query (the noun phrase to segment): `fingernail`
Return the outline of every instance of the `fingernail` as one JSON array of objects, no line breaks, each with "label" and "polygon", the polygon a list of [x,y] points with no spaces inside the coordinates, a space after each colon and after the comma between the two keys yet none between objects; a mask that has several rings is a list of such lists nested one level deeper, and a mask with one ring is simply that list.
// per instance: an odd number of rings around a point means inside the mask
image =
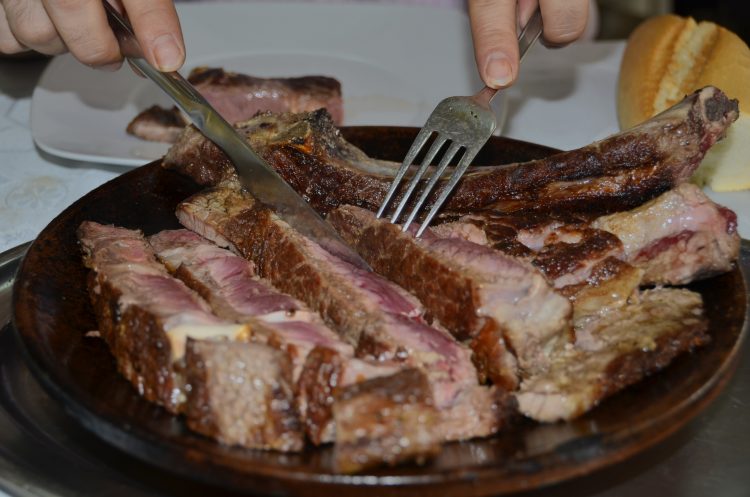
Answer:
[{"label": "fingernail", "polygon": [[508,85],[512,82],[513,76],[509,59],[505,54],[499,53],[494,53],[489,56],[485,68],[485,73],[489,81],[491,87],[504,87]]},{"label": "fingernail", "polygon": [[112,63],[99,66],[99,70],[100,69],[107,72],[114,72],[120,69],[122,65],[122,64],[121,60],[120,62]]},{"label": "fingernail", "polygon": [[153,54],[159,70],[164,72],[175,71],[179,68],[182,62],[182,52],[173,35],[169,34],[163,34],[154,41],[153,50]]}]

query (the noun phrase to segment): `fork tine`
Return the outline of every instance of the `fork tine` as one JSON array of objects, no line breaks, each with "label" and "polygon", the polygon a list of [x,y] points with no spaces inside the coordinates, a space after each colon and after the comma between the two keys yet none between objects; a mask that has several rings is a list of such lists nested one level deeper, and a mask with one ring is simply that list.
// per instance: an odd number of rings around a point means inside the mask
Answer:
[{"label": "fork tine", "polygon": [[407,231],[407,229],[418,213],[421,207],[453,158],[462,146],[463,145],[453,142],[448,149],[442,159],[437,168],[430,178],[429,182],[425,187],[418,201],[412,210],[402,228],[403,231]]},{"label": "fork tine", "polygon": [[401,200],[397,208],[391,218],[391,223],[396,223],[400,215],[425,172],[439,151],[447,140],[445,136],[438,134],[427,153],[419,168],[411,180],[406,191]]},{"label": "fork tine", "polygon": [[411,165],[421,149],[432,133],[432,131],[425,128],[422,128],[416,137],[398,171],[392,182],[390,187],[376,215],[376,217],[380,218],[387,207],[407,170]]},{"label": "fork tine", "polygon": [[428,226],[440,208],[457,184],[474,158],[482,147],[472,147],[466,150],[458,165],[456,167],[448,182],[443,189],[419,228],[416,235],[418,238]]}]

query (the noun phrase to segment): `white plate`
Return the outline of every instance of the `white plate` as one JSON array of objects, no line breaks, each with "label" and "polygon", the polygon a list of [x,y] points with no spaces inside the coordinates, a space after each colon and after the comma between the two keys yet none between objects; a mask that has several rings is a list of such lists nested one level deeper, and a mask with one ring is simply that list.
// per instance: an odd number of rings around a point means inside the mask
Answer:
[{"label": "white plate", "polygon": [[[259,76],[294,76],[316,74],[333,76],[342,82],[346,124],[421,125],[435,104],[448,91],[469,93],[481,87],[473,61],[468,21],[464,11],[450,9],[367,4],[359,5],[329,5],[280,3],[238,3],[182,4],[179,9],[188,55],[183,75],[194,66],[211,65]],[[151,82],[135,77],[129,69],[107,74],[84,67],[69,56],[61,56],[50,63],[33,95],[31,118],[32,136],[39,147],[48,153],[70,159],[135,166],[159,157],[166,151],[165,145],[146,142],[126,134],[125,127],[138,112],[155,103],[170,103]]]}]

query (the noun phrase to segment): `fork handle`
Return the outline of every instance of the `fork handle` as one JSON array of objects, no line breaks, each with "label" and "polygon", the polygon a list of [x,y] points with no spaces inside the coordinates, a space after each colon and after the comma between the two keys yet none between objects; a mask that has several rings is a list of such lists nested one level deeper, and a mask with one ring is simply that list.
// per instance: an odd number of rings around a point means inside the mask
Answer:
[{"label": "fork handle", "polygon": [[[537,40],[540,36],[543,30],[543,23],[540,8],[536,9],[522,30],[518,37],[519,49],[519,63],[522,61],[528,50]],[[474,96],[475,100],[489,107],[491,101],[499,90],[486,86]]]}]

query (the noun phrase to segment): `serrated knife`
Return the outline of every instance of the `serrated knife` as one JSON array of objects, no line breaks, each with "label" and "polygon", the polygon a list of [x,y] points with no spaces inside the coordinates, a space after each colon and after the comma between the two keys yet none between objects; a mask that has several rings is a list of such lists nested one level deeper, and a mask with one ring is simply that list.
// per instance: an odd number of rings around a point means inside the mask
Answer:
[{"label": "serrated knife", "polygon": [[124,57],[136,68],[160,87],[189,117],[194,125],[208,138],[223,150],[233,163],[242,186],[254,197],[272,210],[295,230],[317,243],[331,253],[364,270],[371,270],[369,266],[303,198],[283,180],[273,168],[251,148],[249,144],[205,99],[194,87],[177,72],[161,72],[147,62],[130,24],[120,13],[105,0],[102,0],[110,23]]}]

